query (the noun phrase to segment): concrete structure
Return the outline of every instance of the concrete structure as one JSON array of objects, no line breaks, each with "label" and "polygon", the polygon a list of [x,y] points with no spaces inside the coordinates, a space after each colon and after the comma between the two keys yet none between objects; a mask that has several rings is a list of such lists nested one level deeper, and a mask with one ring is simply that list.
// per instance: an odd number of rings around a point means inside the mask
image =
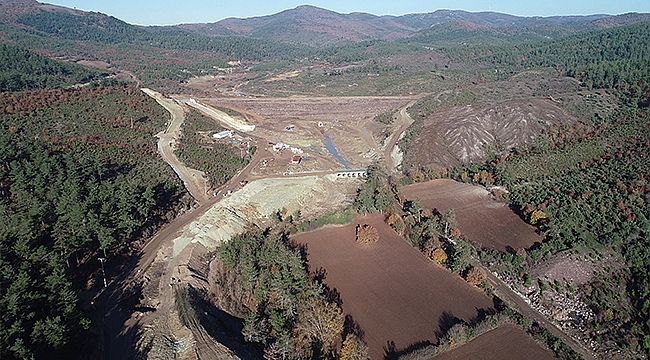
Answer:
[{"label": "concrete structure", "polygon": [[234,134],[234,132],[230,130],[226,130],[218,133],[213,134],[213,138],[217,139],[221,139],[227,137],[231,138]]},{"label": "concrete structure", "polygon": [[336,173],[336,177],[360,178],[365,178],[368,176],[367,172],[368,171],[364,169],[362,170],[350,170],[340,171]]}]

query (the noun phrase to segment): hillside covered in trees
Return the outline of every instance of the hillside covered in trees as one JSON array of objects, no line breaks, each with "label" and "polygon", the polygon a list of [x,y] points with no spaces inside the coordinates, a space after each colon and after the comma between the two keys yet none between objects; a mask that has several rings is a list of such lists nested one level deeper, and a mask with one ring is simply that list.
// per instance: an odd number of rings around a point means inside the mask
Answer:
[{"label": "hillside covered in trees", "polygon": [[[613,27],[567,21],[560,26],[494,27],[455,22],[431,25],[396,42],[369,38],[315,46],[242,36],[209,36],[176,27],[139,27],[100,13],[34,10],[0,14],[0,223],[0,359],[69,358],[71,354],[83,358],[96,340],[88,299],[102,290],[99,257],[108,257],[116,267],[135,255],[142,244],[189,205],[178,177],[157,155],[154,135],[165,128],[169,114],[133,84],[116,80],[110,75],[127,74],[133,83],[153,85],[162,92],[193,90],[187,83],[201,77],[225,82],[232,96],[271,96],[254,86],[274,88],[279,96],[336,94],[361,95],[427,94],[407,110],[415,121],[399,144],[404,154],[403,177],[393,176],[373,164],[350,209],[318,219],[302,219],[299,210],[288,217],[281,209],[268,220],[278,226],[269,230],[257,229],[235,237],[212,254],[216,294],[193,292],[192,286],[178,286],[177,304],[194,295],[241,320],[240,335],[255,356],[277,358],[352,358],[350,347],[363,345],[362,339],[349,338],[340,305],[315,274],[310,274],[302,252],[287,240],[287,232],[310,230],[327,223],[345,223],[357,213],[382,212],[395,231],[434,261],[481,287],[487,275],[472,263],[472,257],[528,286],[582,298],[596,315],[584,331],[595,343],[639,357],[650,354],[650,117],[650,23],[643,14],[613,21]],[[546,127],[538,139],[507,148],[486,144],[487,161],[452,168],[422,167],[412,162],[424,145],[418,137],[430,116],[440,109],[472,106],[484,110],[495,102],[533,98],[572,118],[569,125]],[[395,199],[399,185],[444,176],[489,188],[546,238],[528,248],[505,253],[472,247],[456,227],[453,209],[439,214],[415,200]],[[224,183],[246,165],[256,149],[237,149],[209,138],[217,127],[201,114],[189,112],[176,153],[188,165],[206,172],[215,185]],[[596,263],[608,255],[620,261],[578,288],[533,277],[536,267],[563,254],[590,254]],[[573,356],[566,345],[550,335],[546,341],[558,356]],[[392,114],[386,112],[373,127],[385,126],[380,136],[389,135]],[[79,60],[92,60],[108,70],[93,70],[73,64]],[[221,89],[209,84],[209,94]],[[531,333],[540,329],[526,324]]]},{"label": "hillside covered in trees", "polygon": [[[450,170],[448,176],[462,181],[501,186],[508,193],[500,193],[531,224],[537,226],[546,239],[521,253],[496,255],[512,274],[530,284],[530,274],[538,264],[564,253],[579,252],[617,253],[624,261],[625,267],[597,273],[591,282],[578,290],[598,318],[590,324],[593,338],[609,347],[616,343],[624,348],[643,353],[650,352],[650,305],[649,246],[650,212],[647,179],[650,174],[648,89],[650,76],[646,65],[650,60],[645,40],[649,35],[650,23],[642,23],[627,27],[607,30],[580,37],[573,37],[521,49],[514,47],[464,49],[461,56],[500,69],[552,67],[565,74],[577,78],[585,89],[599,88],[599,94],[617,94],[618,105],[616,109],[602,112],[597,105],[585,112],[579,125],[550,127],[535,143],[495,155],[485,164],[471,164]],[[494,264],[495,254],[484,257]]]},{"label": "hillside covered in trees", "polygon": [[[97,291],[101,285],[96,282],[99,269],[98,257],[109,255],[114,259],[129,254],[138,240],[150,236],[177,211],[182,191],[177,178],[157,156],[153,133],[164,127],[165,111],[136,88],[118,86],[73,89],[33,90],[0,93],[0,308],[0,355],[4,358],[58,358],[81,351],[92,343],[90,315],[82,308],[88,307],[79,297],[84,290]],[[2,48],[34,62],[14,66],[18,75],[28,79],[30,69],[52,69],[39,74],[40,80],[23,83],[20,89],[49,88],[66,83],[60,74],[86,78],[94,72],[45,59],[32,53],[10,47]]]},{"label": "hillside covered in trees", "polygon": [[86,83],[94,79],[98,79],[101,74],[95,71],[90,70],[80,66],[53,61],[46,57],[37,54],[14,45],[0,43],[0,92],[39,89],[49,89]]}]

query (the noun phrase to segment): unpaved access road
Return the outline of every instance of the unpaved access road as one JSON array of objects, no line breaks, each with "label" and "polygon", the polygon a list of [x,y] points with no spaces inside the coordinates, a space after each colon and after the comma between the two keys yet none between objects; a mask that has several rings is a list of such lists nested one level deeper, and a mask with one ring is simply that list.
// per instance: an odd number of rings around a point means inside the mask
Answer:
[{"label": "unpaved access road", "polygon": [[[539,323],[543,327],[550,331],[554,335],[563,341],[586,360],[596,360],[596,356],[581,343],[565,333],[547,320],[543,315],[533,308],[506,284],[487,269],[483,268],[487,276],[488,283],[499,297],[503,300],[510,306],[515,308],[525,316]],[[482,267],[482,266],[474,262],[473,266]]]},{"label": "unpaved access road", "polygon": [[194,199],[200,203],[206,202],[209,198],[206,192],[207,181],[203,172],[186,167],[174,154],[174,147],[178,138],[181,133],[181,126],[185,119],[185,114],[182,106],[177,103],[173,100],[164,97],[159,93],[143,87],[142,91],[154,99],[172,115],[168,126],[166,130],[157,134],[158,140],[158,150],[165,162],[168,163],[183,182],[187,190]]},{"label": "unpaved access road", "polygon": [[399,148],[395,149],[398,142],[404,132],[414,121],[409,115],[407,110],[417,102],[417,100],[413,100],[399,110],[397,118],[399,122],[399,128],[391,134],[387,143],[384,149],[384,156],[386,168],[393,172],[397,171],[396,167],[400,164],[396,161],[394,152],[399,152]]}]

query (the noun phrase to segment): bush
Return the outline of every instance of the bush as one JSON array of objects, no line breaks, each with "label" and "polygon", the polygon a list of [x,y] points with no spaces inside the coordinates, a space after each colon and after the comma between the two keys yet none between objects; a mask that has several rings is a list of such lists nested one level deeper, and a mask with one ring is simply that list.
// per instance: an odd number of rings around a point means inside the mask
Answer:
[{"label": "bush", "polygon": [[356,228],[356,241],[360,243],[376,243],[379,239],[379,234],[376,228],[370,225],[366,224],[363,225],[359,224]]},{"label": "bush", "polygon": [[471,267],[467,272],[466,277],[466,281],[471,284],[474,285],[479,285],[483,283],[487,278],[487,276],[484,270],[480,268],[475,267]]}]

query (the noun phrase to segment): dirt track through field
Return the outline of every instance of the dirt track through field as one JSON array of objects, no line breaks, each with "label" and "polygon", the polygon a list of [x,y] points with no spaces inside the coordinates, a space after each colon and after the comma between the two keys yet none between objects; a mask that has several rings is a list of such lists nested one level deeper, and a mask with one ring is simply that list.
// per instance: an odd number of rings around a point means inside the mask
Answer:
[{"label": "dirt track through field", "polygon": [[[437,342],[437,334],[453,324],[455,317],[470,322],[477,317],[480,309],[490,309],[493,305],[492,300],[479,289],[468,284],[461,278],[436,265],[411,246],[383,222],[382,214],[367,216],[358,216],[353,223],[340,227],[332,227],[292,236],[292,240],[306,245],[310,271],[325,269],[324,283],[340,294],[343,309],[364,331],[363,339],[368,343],[371,360],[382,359],[390,349],[400,350],[418,342]],[[360,224],[370,224],[379,230],[380,240],[373,244],[358,244],[355,240],[355,225]]]}]

